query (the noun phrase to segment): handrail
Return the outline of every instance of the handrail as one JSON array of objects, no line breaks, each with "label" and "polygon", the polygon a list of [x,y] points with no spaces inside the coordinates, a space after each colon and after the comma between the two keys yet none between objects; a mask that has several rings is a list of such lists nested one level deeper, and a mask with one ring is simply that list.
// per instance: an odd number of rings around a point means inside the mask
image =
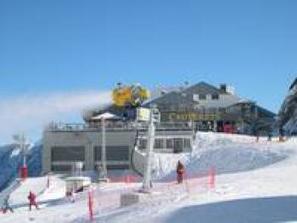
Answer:
[{"label": "handrail", "polygon": [[[101,123],[90,124],[84,123],[59,123],[51,122],[45,129],[45,131],[70,131],[68,132],[84,131],[101,130]],[[138,123],[136,127],[136,123],[130,122],[124,123],[126,122],[109,122],[111,123],[106,123],[105,127],[107,131],[126,130],[134,130],[137,128],[140,130],[147,130],[147,124],[145,123]],[[182,129],[189,130],[193,129],[192,128],[190,124],[189,126],[189,123],[185,122],[163,122],[158,124],[157,124],[156,128],[159,130]]]}]

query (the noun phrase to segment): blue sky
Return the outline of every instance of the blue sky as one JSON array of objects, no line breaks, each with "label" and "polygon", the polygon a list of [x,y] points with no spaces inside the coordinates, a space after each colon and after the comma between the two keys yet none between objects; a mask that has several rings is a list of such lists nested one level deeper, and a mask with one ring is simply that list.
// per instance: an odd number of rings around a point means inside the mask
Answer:
[{"label": "blue sky", "polygon": [[138,82],[150,87],[158,85],[176,85],[186,81],[194,83],[204,80],[214,84],[225,82],[233,85],[241,96],[256,100],[260,104],[276,112],[279,108],[290,82],[297,76],[297,1],[293,0],[191,0],[86,0],[50,0],[46,1],[34,0],[0,0],[0,99],[20,96],[26,94],[36,95],[57,92],[110,89],[118,81],[130,83]]}]

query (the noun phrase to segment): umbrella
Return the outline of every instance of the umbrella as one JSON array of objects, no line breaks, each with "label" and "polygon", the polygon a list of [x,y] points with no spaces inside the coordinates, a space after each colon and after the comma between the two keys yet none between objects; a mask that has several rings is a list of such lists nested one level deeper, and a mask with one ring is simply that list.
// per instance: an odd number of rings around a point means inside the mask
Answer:
[{"label": "umbrella", "polygon": [[107,112],[105,113],[103,113],[98,115],[91,118],[91,120],[103,120],[101,119],[108,120],[118,120],[122,119],[118,116],[114,114]]}]

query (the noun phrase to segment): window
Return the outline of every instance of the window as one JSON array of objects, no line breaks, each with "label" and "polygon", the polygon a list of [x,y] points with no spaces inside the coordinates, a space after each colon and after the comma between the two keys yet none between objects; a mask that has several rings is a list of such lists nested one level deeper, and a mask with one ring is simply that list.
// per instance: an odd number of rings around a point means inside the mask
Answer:
[{"label": "window", "polygon": [[164,147],[163,144],[163,139],[155,139],[155,141],[154,148],[157,149],[162,149]]},{"label": "window", "polygon": [[[125,161],[129,160],[129,150],[128,146],[106,146],[106,157],[107,161]],[[101,159],[101,146],[95,146],[94,153],[95,159],[96,161],[100,161]]]},{"label": "window", "polygon": [[186,138],[184,140],[184,148],[188,148],[187,149],[191,148],[191,140]]},{"label": "window", "polygon": [[199,101],[199,95],[198,94],[194,94],[193,97],[193,101],[197,101],[195,102]]},{"label": "window", "polygon": [[70,147],[64,146],[66,147],[52,147],[51,150],[51,155],[52,161],[84,161],[85,159],[85,148],[82,146],[68,146]]},{"label": "window", "polygon": [[106,149],[106,157],[107,161],[129,161],[129,147],[127,146],[107,146]]},{"label": "window", "polygon": [[107,169],[112,170],[122,169],[120,170],[124,169],[129,169],[129,165],[127,164],[116,164],[118,165],[112,164],[108,164],[107,167]]},{"label": "window", "polygon": [[58,171],[63,172],[70,172],[72,170],[72,166],[70,165],[51,165],[51,171],[55,171],[60,172]]},{"label": "window", "polygon": [[175,138],[174,141],[174,146],[173,150],[174,148],[174,153],[178,153],[183,151],[183,139],[181,138]]},{"label": "window", "polygon": [[212,100],[219,100],[219,94],[212,94]]},{"label": "window", "polygon": [[204,94],[199,94],[199,100],[206,100],[206,95]]},{"label": "window", "polygon": [[173,139],[167,139],[166,142],[166,148],[173,149]]},{"label": "window", "polygon": [[140,139],[139,142],[139,149],[146,149],[147,145],[147,140],[145,139]]}]

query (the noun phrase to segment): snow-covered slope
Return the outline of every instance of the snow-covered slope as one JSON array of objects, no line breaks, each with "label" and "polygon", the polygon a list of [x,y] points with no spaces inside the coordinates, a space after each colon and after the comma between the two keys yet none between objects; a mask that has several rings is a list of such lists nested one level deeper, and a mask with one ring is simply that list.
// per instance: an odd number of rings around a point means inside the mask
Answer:
[{"label": "snow-covered slope", "polygon": [[[249,222],[297,222],[297,192],[296,188],[297,180],[294,176],[297,170],[297,139],[293,138],[283,144],[274,139],[269,143],[266,138],[261,138],[257,144],[254,137],[208,133],[198,133],[196,142],[196,146],[191,154],[177,155],[156,155],[160,169],[156,170],[160,179],[174,179],[177,159],[183,160],[186,165],[188,175],[194,175],[194,178],[189,178],[182,187],[185,187],[184,192],[180,191],[176,199],[171,199],[166,191],[175,186],[171,184],[166,187],[163,200],[136,206],[97,216],[97,222],[109,222],[160,223],[184,223],[193,222],[214,223],[221,222],[226,223]],[[215,166],[220,174],[216,179],[216,185],[214,189],[207,189],[208,178],[201,178],[200,173],[207,171],[209,166]]]},{"label": "snow-covered slope", "polygon": [[[19,172],[19,167],[21,166],[22,162],[22,156],[19,148],[12,144],[12,145],[1,146],[0,149],[0,191],[3,189],[18,176]],[[37,176],[40,174],[41,170],[41,159],[42,145],[38,143],[38,144],[31,145],[28,151],[28,155],[27,160],[29,175],[32,176]]]},{"label": "snow-covered slope", "polygon": [[[128,187],[130,191],[141,186],[136,183],[127,184],[119,183],[110,183],[100,187],[94,187],[94,222],[123,223],[142,223],[203,222],[212,223],[221,222],[226,223],[249,222],[297,222],[297,180],[295,176],[297,171],[297,138],[292,138],[282,144],[275,139],[269,143],[266,138],[261,138],[257,144],[254,137],[211,133],[198,133],[196,139],[196,145],[191,154],[156,154],[155,174],[160,183],[154,183],[153,198],[147,202],[123,208],[118,207],[120,194]],[[38,198],[41,203],[41,210],[29,212],[24,203],[29,189],[39,191],[45,188],[46,178],[31,179],[27,184],[20,187],[12,198],[16,213],[1,216],[0,222],[88,222],[88,198],[87,193],[83,193],[77,197],[75,203],[71,203],[62,197],[66,187],[61,178],[54,177],[51,187],[43,191]],[[181,186],[167,180],[174,179],[174,171],[178,158],[186,164],[187,174],[194,176],[186,180]],[[220,175],[216,177],[216,183],[215,188],[210,189],[201,182],[207,182],[207,178],[196,178],[202,173],[214,166]]]},{"label": "snow-covered slope", "polygon": [[192,153],[186,154],[155,154],[155,177],[159,179],[175,179],[175,170],[177,161],[180,160],[186,164],[188,177],[192,177],[205,174],[203,173],[213,167],[215,168],[217,173],[221,174],[226,173],[231,173],[247,171],[267,166],[280,161],[289,156],[290,152],[281,150],[273,149],[279,146],[279,145],[268,142],[266,138],[261,138],[259,143],[256,142],[254,137],[246,136],[212,133],[198,132],[196,136],[195,147]]}]

